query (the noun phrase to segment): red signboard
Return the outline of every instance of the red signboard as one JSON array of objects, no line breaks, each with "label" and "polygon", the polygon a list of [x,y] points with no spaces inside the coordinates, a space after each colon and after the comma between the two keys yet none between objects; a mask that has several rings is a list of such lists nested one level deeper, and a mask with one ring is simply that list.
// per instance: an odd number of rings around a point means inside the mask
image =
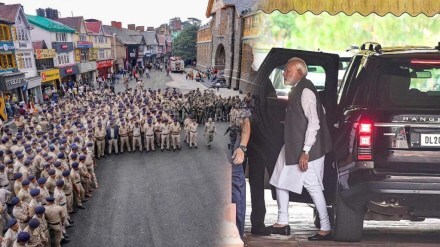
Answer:
[{"label": "red signboard", "polygon": [[67,68],[65,70],[67,74],[69,74],[73,73],[73,68],[71,67]]},{"label": "red signboard", "polygon": [[64,49],[68,49],[68,45],[61,45],[61,48]]},{"label": "red signboard", "polygon": [[113,62],[112,60],[106,60],[102,61],[98,61],[97,64],[97,68],[100,68],[111,67]]}]

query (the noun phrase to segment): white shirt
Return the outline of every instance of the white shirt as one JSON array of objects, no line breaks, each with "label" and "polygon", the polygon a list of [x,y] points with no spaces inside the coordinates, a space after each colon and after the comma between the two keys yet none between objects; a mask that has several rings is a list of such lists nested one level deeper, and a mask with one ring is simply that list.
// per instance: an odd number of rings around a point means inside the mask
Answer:
[{"label": "white shirt", "polygon": [[317,112],[317,102],[315,94],[309,89],[305,88],[302,93],[301,98],[301,103],[303,110],[304,114],[308,121],[307,129],[306,129],[304,145],[303,150],[310,151],[311,147],[312,147],[316,140],[316,136],[317,132],[320,128],[320,124]]}]

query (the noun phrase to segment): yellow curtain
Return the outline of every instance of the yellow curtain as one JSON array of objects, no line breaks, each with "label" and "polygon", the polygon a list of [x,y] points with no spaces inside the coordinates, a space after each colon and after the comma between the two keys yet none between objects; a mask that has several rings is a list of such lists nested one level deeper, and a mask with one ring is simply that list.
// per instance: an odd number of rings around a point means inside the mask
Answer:
[{"label": "yellow curtain", "polygon": [[327,12],[332,15],[335,15],[341,12],[350,15],[358,13],[364,16],[374,13],[380,16],[383,16],[389,13],[398,16],[407,13],[412,16],[416,16],[420,14],[424,14],[427,16],[433,16],[440,13],[440,0],[260,0],[258,8],[266,13],[270,13],[276,10],[286,13],[292,11],[302,14],[309,11],[317,15],[323,12]]}]

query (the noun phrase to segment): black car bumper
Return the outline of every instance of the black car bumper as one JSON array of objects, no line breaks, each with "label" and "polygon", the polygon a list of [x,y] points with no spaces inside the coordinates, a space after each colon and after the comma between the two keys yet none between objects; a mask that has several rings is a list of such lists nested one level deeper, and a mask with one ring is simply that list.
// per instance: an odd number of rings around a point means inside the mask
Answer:
[{"label": "black car bumper", "polygon": [[412,176],[388,176],[380,180],[374,181],[366,181],[344,189],[341,193],[342,197],[346,203],[354,207],[361,207],[371,200],[379,195],[389,195],[393,197],[417,198],[430,197],[440,197],[440,177]]}]

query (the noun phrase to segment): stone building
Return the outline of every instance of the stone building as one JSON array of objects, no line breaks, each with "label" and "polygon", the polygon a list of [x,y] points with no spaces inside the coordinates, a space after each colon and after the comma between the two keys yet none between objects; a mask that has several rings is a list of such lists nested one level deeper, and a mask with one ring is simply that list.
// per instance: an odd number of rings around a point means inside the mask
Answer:
[{"label": "stone building", "polygon": [[209,68],[216,68],[223,71],[226,81],[230,88],[247,92],[254,77],[257,73],[252,70],[253,56],[252,46],[256,43],[258,37],[260,16],[256,11],[257,0],[209,0],[207,9],[206,16],[211,18],[210,22],[204,25],[199,29],[197,37],[197,69],[201,71],[205,71]]}]

